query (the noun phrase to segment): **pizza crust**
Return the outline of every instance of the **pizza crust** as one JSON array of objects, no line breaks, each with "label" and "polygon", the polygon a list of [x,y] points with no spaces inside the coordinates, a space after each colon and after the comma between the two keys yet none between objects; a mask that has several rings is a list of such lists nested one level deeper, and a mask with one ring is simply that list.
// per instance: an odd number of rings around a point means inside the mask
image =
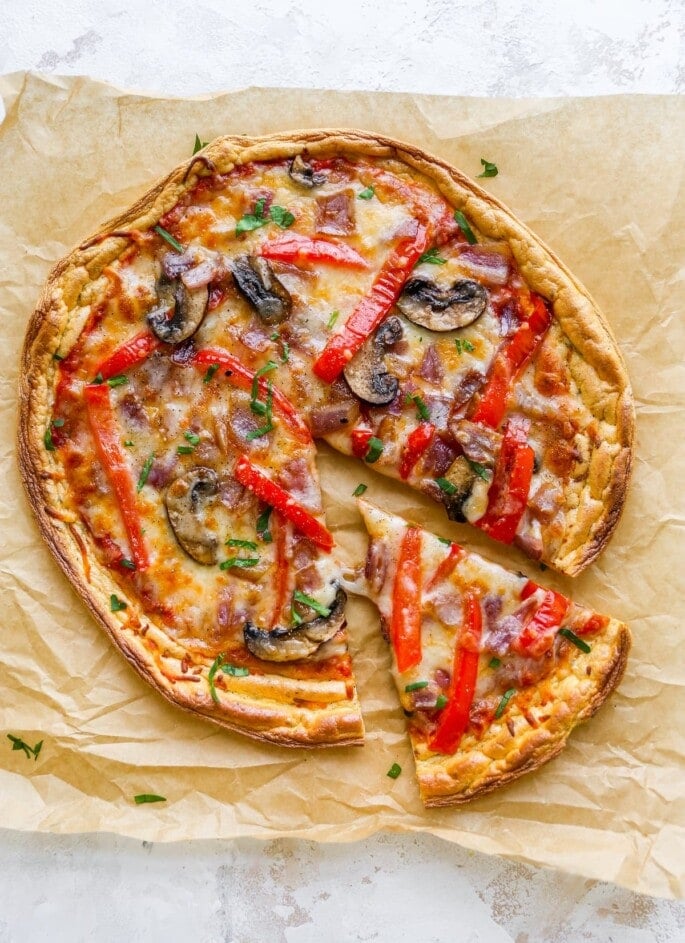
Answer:
[{"label": "pizza crust", "polygon": [[[486,236],[507,239],[528,284],[553,302],[555,316],[584,364],[592,368],[584,372],[581,393],[602,425],[607,449],[567,511],[574,521],[558,557],[549,563],[571,575],[578,573],[599,554],[615,529],[624,500],[630,468],[634,419],[626,370],[607,324],[585,290],[547,248],[499,202],[440,159],[389,138],[357,131],[329,129],[272,135],[261,138],[223,137],[172,171],[124,213],[111,220],[53,268],[28,325],[20,372],[19,463],[25,487],[42,533],[60,565],[95,616],[137,671],[173,703],[248,735],[289,745],[349,744],[362,742],[363,726],[356,692],[342,706],[336,699],[318,709],[279,705],[248,685],[220,696],[220,706],[211,702],[206,684],[188,681],[169,682],[138,632],[128,631],[108,606],[110,592],[121,589],[98,564],[92,541],[69,508],[65,482],[55,453],[46,452],[42,441],[51,416],[57,368],[53,353],[68,354],[87,319],[88,306],[79,306],[80,295],[129,244],[127,230],[152,228],[201,177],[215,171],[225,174],[237,164],[288,157],[306,151],[313,156],[336,154],[400,159],[435,182],[448,201],[465,212]],[[128,615],[135,614],[135,601],[129,600]]]}]

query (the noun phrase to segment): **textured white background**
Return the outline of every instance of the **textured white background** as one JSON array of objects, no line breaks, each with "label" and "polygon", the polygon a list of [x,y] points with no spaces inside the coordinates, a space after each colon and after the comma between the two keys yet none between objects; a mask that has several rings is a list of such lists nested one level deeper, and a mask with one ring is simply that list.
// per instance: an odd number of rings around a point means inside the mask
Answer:
[{"label": "textured white background", "polygon": [[[82,941],[249,943],[376,941],[515,943],[679,943],[685,939],[685,906],[634,895],[615,887],[474,854],[429,837],[381,835],[354,845],[320,845],[302,841],[185,843],[155,846],[105,835],[60,837],[0,831],[0,943]],[[491,96],[535,96],[642,92],[679,93],[685,86],[685,9],[683,0],[581,0],[416,0],[258,0],[247,4],[222,0],[114,2],[110,0],[0,0],[0,73],[29,68],[47,73],[88,74],[128,88],[183,95],[250,86],[320,87]]]}]

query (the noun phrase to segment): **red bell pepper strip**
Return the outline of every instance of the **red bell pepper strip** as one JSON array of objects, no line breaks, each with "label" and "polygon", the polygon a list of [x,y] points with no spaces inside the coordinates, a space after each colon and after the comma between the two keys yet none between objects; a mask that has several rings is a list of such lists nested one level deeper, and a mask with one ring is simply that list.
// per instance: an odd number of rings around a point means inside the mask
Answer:
[{"label": "red bell pepper strip", "polygon": [[406,480],[409,476],[412,470],[431,442],[435,431],[434,425],[429,422],[422,422],[411,432],[407,440],[407,443],[403,451],[400,463],[399,472],[402,479]]},{"label": "red bell pepper strip", "polygon": [[390,634],[395,654],[398,672],[402,673],[419,664],[421,660],[421,535],[419,527],[408,527],[404,534],[400,548],[394,585]]},{"label": "red bell pepper strip", "polygon": [[262,473],[244,454],[238,458],[234,471],[234,475],[237,481],[256,495],[263,501],[271,506],[294,525],[299,532],[326,551],[330,551],[334,545],[333,537],[326,527],[299,504],[295,500],[289,493]]},{"label": "red bell pepper strip", "polygon": [[97,367],[95,374],[101,376],[104,381],[121,374],[131,367],[145,360],[160,345],[160,341],[149,331],[142,331],[131,338],[127,341]]},{"label": "red bell pepper strip", "polygon": [[[256,374],[247,368],[235,357],[222,348],[201,348],[190,358],[189,363],[196,366],[207,367],[217,365],[223,369],[225,377],[231,385],[237,388],[250,391]],[[312,441],[310,430],[293,405],[282,392],[272,386],[272,396],[275,409],[282,416],[298,439],[303,442],[308,443]],[[260,377],[258,384],[258,391],[263,398],[266,394],[267,377]]]},{"label": "red bell pepper strip", "polygon": [[371,430],[360,428],[356,428],[351,431],[351,440],[352,454],[357,458],[362,459],[366,457],[369,449],[369,443],[374,434]]},{"label": "red bell pepper strip", "polygon": [[482,615],[479,596],[472,587],[465,591],[463,598],[464,623],[456,651],[447,705],[441,713],[437,728],[429,743],[430,750],[450,756],[455,752],[468,725],[470,710],[474,696],[478,671],[480,642],[482,631]]},{"label": "red bell pepper strip", "polygon": [[136,565],[136,570],[145,570],[150,564],[147,548],[143,538],[142,527],[137,504],[135,485],[129,466],[119,444],[120,434],[111,405],[109,388],[105,385],[87,385],[84,391],[87,413],[95,441],[99,457],[116,497],[121,516],[128,538],[132,560]]},{"label": "red bell pepper strip", "polygon": [[445,580],[449,577],[464,554],[463,547],[453,542],[451,542],[448,555],[441,561],[434,574],[427,584],[426,588],[429,589]]},{"label": "red bell pepper strip", "polygon": [[315,362],[313,368],[315,374],[325,382],[332,383],[340,374],[355,354],[388,313],[398,297],[405,282],[428,243],[428,229],[415,219],[411,226],[412,232],[402,238],[392,251],[380,269],[368,294],[360,300],[341,331],[331,338]]},{"label": "red bell pepper strip", "polygon": [[526,507],[534,466],[534,451],[527,443],[527,435],[530,424],[529,420],[519,416],[512,416],[504,427],[504,435],[501,449],[495,465],[493,480],[488,493],[488,505],[486,513],[474,524],[494,539],[509,544],[513,542],[521,518]]},{"label": "red bell pepper strip", "polygon": [[282,236],[268,240],[261,245],[258,253],[264,258],[277,261],[298,263],[309,262],[321,263],[350,268],[368,268],[368,263],[357,251],[347,244],[331,240],[313,238],[294,233],[289,233]]},{"label": "red bell pepper strip", "polygon": [[528,362],[544,337],[552,321],[551,313],[540,296],[532,295],[533,310],[529,318],[520,325],[515,334],[504,343],[495,356],[485,387],[475,410],[470,418],[475,422],[480,422],[493,428],[498,428],[506,411],[507,401],[513,382],[522,369]]},{"label": "red bell pepper strip", "polygon": [[[560,627],[571,602],[561,594],[552,590],[546,590],[538,608],[526,624],[523,630],[515,640],[512,646],[513,650],[522,655],[534,658],[540,658],[552,647],[556,634]],[[530,580],[525,584],[520,597],[526,599],[542,588]]]}]

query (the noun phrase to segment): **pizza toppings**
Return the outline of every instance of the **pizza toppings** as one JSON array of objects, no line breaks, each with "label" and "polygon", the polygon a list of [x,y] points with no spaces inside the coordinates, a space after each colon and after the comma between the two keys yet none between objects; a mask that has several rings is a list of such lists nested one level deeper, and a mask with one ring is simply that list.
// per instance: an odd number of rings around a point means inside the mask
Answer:
[{"label": "pizza toppings", "polygon": [[292,300],[290,294],[274,273],[272,267],[264,257],[245,255],[236,256],[231,265],[231,270],[236,286],[264,322],[270,325],[282,323],[289,317],[292,307]]},{"label": "pizza toppings", "polygon": [[344,377],[353,393],[365,402],[374,405],[385,405],[393,401],[399,388],[398,379],[387,372],[385,365],[385,352],[402,338],[403,331],[401,321],[396,317],[391,317],[382,323],[373,336],[367,339],[344,370]]},{"label": "pizza toppings", "polygon": [[269,631],[260,628],[248,621],[244,628],[245,643],[249,651],[261,660],[275,662],[287,662],[299,660],[310,656],[326,642],[333,638],[345,623],[345,607],[347,598],[343,589],[338,586],[333,602],[328,606],[324,606],[302,593],[295,593],[296,601],[318,613],[317,617],[310,621],[302,621],[289,628],[279,626]]},{"label": "pizza toppings", "polygon": [[415,324],[436,332],[445,332],[468,326],[477,320],[486,310],[488,302],[488,294],[485,288],[477,282],[470,279],[457,279],[451,287],[441,286],[426,278],[417,277],[408,280],[396,304],[402,314]]},{"label": "pizza toppings", "polygon": [[300,186],[306,189],[311,189],[321,185],[326,181],[326,175],[320,171],[316,171],[312,165],[301,155],[296,155],[289,164],[288,169],[288,174],[293,181]]},{"label": "pizza toppings", "polygon": [[496,462],[493,481],[488,494],[488,506],[485,514],[475,524],[495,539],[505,543],[512,543],[525,510],[531,483],[535,458],[533,450],[527,443],[527,436],[530,425],[530,421],[520,416],[512,416],[505,425],[502,446]]},{"label": "pizza toppings", "polygon": [[344,268],[361,269],[367,268],[367,262],[355,249],[343,242],[330,240],[313,238],[295,233],[288,234],[265,242],[261,245],[260,253],[265,258],[282,262],[305,263],[309,262],[320,263]]},{"label": "pizza toppings", "polygon": [[157,292],[159,303],[147,316],[148,325],[157,339],[167,344],[178,344],[192,336],[200,325],[206,313],[208,300],[208,292],[206,287],[200,287],[190,291],[180,278],[170,279],[163,273],[157,284]]},{"label": "pizza toppings", "polygon": [[421,662],[421,533],[418,527],[408,527],[404,534],[400,548],[393,591],[392,614],[390,633],[398,668],[403,673]]},{"label": "pizza toppings", "polygon": [[446,509],[449,518],[454,521],[463,522],[467,520],[464,510],[464,505],[470,496],[478,476],[471,463],[463,454],[456,458],[443,477],[436,479],[437,483],[441,490],[441,499]]},{"label": "pizza toppings", "polygon": [[168,519],[177,541],[181,547],[191,558],[204,565],[214,565],[217,561],[218,539],[207,524],[207,506],[218,493],[218,476],[212,469],[198,466],[178,477],[166,490],[165,503]]}]

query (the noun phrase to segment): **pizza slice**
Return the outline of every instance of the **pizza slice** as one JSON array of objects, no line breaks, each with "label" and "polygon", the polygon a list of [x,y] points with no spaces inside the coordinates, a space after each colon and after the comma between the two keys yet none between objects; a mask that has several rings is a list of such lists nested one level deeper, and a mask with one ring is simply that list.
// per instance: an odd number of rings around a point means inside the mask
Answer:
[{"label": "pizza slice", "polygon": [[361,499],[359,505],[370,539],[365,571],[367,591],[379,608],[384,632],[392,644],[394,677],[407,718],[422,801],[429,807],[461,803],[491,791],[536,768],[561,752],[573,727],[594,714],[617,685],[625,671],[631,633],[623,623],[591,611],[517,573],[510,572]]}]

